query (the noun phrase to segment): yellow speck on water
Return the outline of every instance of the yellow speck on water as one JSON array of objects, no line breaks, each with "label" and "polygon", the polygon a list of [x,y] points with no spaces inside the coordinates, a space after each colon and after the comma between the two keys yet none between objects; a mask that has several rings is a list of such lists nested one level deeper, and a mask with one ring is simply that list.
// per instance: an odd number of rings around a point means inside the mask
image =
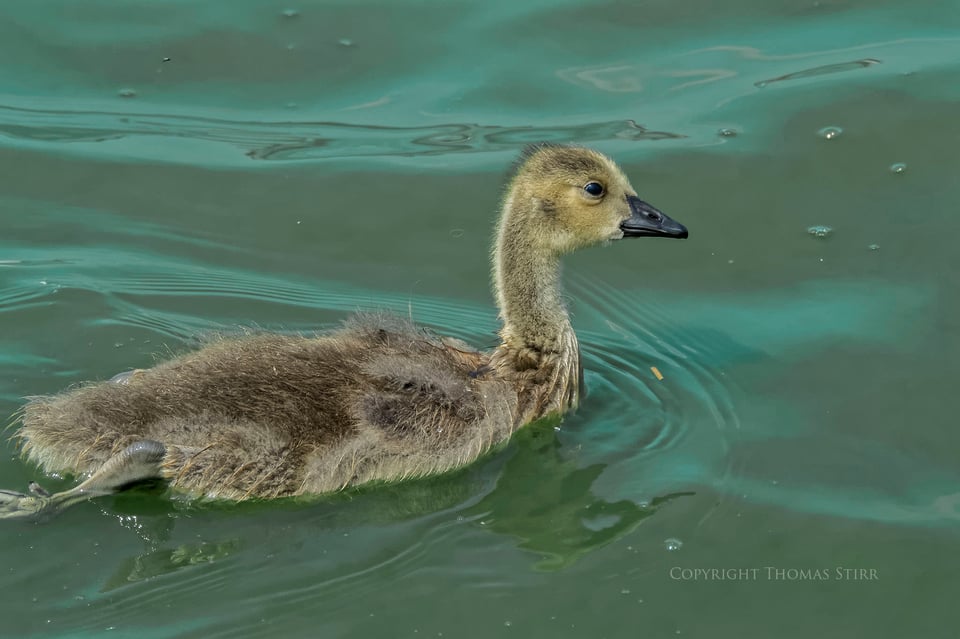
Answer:
[{"label": "yellow speck on water", "polygon": [[653,366],[650,368],[653,373],[657,379],[662,381],[664,378],[663,376],[657,367]]}]

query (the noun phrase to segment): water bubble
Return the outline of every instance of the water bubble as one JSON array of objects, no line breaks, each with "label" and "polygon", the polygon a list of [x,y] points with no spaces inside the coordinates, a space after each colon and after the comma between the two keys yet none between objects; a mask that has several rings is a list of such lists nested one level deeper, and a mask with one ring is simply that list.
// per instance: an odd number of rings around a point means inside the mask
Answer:
[{"label": "water bubble", "polygon": [[891,165],[888,169],[893,173],[897,174],[901,174],[906,171],[907,165],[901,162],[898,162]]},{"label": "water bubble", "polygon": [[286,18],[296,18],[300,16],[299,10],[291,8],[287,8],[282,11],[281,15]]},{"label": "water bubble", "polygon": [[831,227],[823,225],[814,225],[807,229],[808,234],[818,238],[825,238],[832,234],[833,230]]},{"label": "water bubble", "polygon": [[338,41],[339,45],[343,47],[350,47],[354,46],[354,42],[352,39],[348,38],[343,38]]},{"label": "water bubble", "polygon": [[123,98],[133,98],[137,96],[137,92],[131,88],[122,88],[118,91],[118,95]]},{"label": "water bubble", "polygon": [[842,128],[834,126],[830,126],[822,128],[818,131],[818,135],[823,138],[829,140],[835,139],[840,136],[843,132]]},{"label": "water bubble", "polygon": [[297,102],[288,102],[283,106],[288,109],[295,109],[299,106]]},{"label": "water bubble", "polygon": [[718,134],[722,137],[735,137],[739,134],[735,129],[729,128],[722,128],[718,130]]},{"label": "water bubble", "polygon": [[512,622],[508,620],[507,620],[505,621],[504,622],[504,626],[508,627],[512,626]]},{"label": "water bubble", "polygon": [[630,594],[631,591],[629,590],[630,589],[624,588],[620,590],[621,594],[626,595]]},{"label": "water bubble", "polygon": [[682,547],[683,543],[682,541],[676,538],[669,538],[664,541],[665,548],[669,551],[674,551],[678,550]]},{"label": "water bubble", "polygon": [[867,248],[871,251],[875,251],[880,249],[880,245],[875,243],[874,244],[870,244]]}]

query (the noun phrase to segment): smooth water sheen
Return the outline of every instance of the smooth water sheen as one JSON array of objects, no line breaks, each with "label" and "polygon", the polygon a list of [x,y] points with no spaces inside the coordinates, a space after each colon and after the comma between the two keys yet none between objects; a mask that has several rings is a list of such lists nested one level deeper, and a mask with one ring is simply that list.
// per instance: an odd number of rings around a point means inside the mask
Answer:
[{"label": "smooth water sheen", "polygon": [[[488,243],[505,172],[525,143],[544,140],[592,145],[621,161],[642,196],[691,228],[689,241],[632,240],[570,256],[565,267],[569,304],[583,349],[588,393],[578,413],[523,430],[506,448],[455,474],[406,484],[358,490],[309,503],[197,504],[169,495],[160,484],[78,506],[50,523],[1,525],[0,634],[5,637],[589,637],[956,637],[955,569],[960,523],[957,250],[957,142],[960,130],[960,7],[952,1],[810,0],[708,2],[548,0],[433,1],[53,0],[5,4],[0,16],[0,315],[0,413],[13,414],[24,398],[108,376],[195,347],[206,333],[258,328],[305,332],[334,326],[355,309],[388,308],[483,347],[496,344],[497,318],[489,296]],[[34,477],[59,490],[74,478],[42,477],[5,441],[0,487],[23,490]]]}]

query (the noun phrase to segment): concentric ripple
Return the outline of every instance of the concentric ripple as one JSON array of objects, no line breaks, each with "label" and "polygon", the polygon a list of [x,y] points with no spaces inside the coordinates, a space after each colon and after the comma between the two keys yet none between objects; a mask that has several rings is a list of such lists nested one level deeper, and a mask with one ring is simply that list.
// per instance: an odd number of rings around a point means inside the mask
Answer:
[{"label": "concentric ripple", "polygon": [[[735,472],[734,444],[741,424],[734,404],[737,390],[715,365],[717,348],[680,321],[669,309],[650,304],[639,307],[624,294],[605,283],[575,278],[572,287],[576,301],[574,307],[587,375],[588,397],[576,419],[585,457],[601,459],[610,464],[605,485],[619,497],[640,500],[677,490],[693,490],[699,485],[710,485],[721,491]],[[653,368],[664,378],[660,381]]]},{"label": "concentric ripple", "polygon": [[[920,469],[909,451],[900,450],[895,442],[859,441],[793,417],[796,407],[785,397],[775,399],[753,389],[750,394],[732,379],[744,377],[744,364],[777,361],[786,373],[805,358],[840,340],[886,341],[902,332],[902,324],[928,301],[927,292],[895,285],[878,297],[877,284],[815,283],[788,293],[765,308],[755,302],[748,312],[737,299],[678,300],[669,295],[644,295],[642,305],[626,293],[599,282],[574,279],[575,312],[591,386],[588,400],[570,424],[576,441],[583,442],[583,457],[593,454],[611,464],[599,484],[617,496],[630,497],[708,486],[722,497],[701,521],[732,504],[755,500],[791,509],[882,521],[934,525],[960,519],[944,495],[955,473],[944,467]],[[849,467],[887,468],[897,477],[913,476],[911,482],[875,479],[873,489],[865,490],[849,473]],[[789,321],[803,324],[808,334],[778,330]],[[835,478],[830,491],[823,490],[826,473]],[[898,299],[898,307],[880,305],[879,299]],[[745,406],[753,417],[747,426],[743,418]],[[829,314],[832,326],[816,321]],[[662,306],[649,301],[651,297],[667,300]],[[650,370],[654,366],[662,373],[662,381]]]}]

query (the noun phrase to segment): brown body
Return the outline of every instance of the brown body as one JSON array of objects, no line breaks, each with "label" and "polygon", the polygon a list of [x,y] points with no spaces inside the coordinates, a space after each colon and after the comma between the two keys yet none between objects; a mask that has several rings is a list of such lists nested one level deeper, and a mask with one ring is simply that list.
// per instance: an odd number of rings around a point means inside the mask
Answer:
[{"label": "brown body", "polygon": [[174,488],[197,495],[236,499],[330,492],[352,484],[439,473],[469,462],[508,437],[518,425],[520,396],[514,385],[489,370],[489,356],[450,345],[407,323],[385,316],[358,316],[343,330],[313,338],[269,334],[218,341],[201,350],[131,376],[123,383],[99,383],[54,396],[35,399],[22,412],[24,452],[43,467],[80,474],[90,473],[131,444],[144,439],[162,442],[167,448],[162,473]]},{"label": "brown body", "polygon": [[[639,233],[660,213],[651,207],[638,215],[636,194],[616,164],[599,153],[576,147],[538,146],[526,153],[505,195],[493,256],[495,289],[503,323],[501,345],[489,353],[475,351],[455,340],[439,338],[402,320],[383,315],[357,316],[341,330],[314,338],[263,334],[215,341],[200,350],[116,381],[91,384],[55,396],[35,398],[23,408],[19,433],[25,455],[49,471],[94,474],[96,486],[75,488],[71,498],[118,489],[124,481],[160,475],[176,489],[199,496],[236,499],[322,493],[374,480],[392,480],[438,473],[467,464],[510,436],[520,426],[548,414],[564,412],[577,404],[583,379],[578,344],[560,295],[559,259],[570,250]],[[29,500],[50,499],[2,491],[8,511],[36,508]],[[674,224],[673,236],[685,237],[687,231],[664,216],[658,222]]]}]

